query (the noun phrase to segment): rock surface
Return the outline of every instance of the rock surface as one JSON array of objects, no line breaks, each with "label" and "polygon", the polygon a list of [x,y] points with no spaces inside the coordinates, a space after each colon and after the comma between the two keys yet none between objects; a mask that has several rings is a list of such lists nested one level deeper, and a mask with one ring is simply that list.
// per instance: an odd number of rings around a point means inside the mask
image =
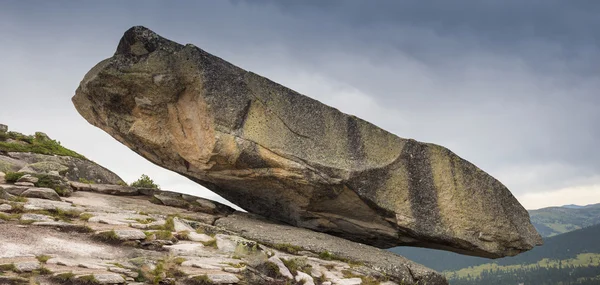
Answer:
[{"label": "rock surface", "polygon": [[[207,223],[205,218],[190,210],[151,203],[154,194],[129,196],[91,191],[75,191],[71,197],[64,197],[59,201],[31,198],[25,202],[5,201],[0,200],[0,204],[11,203],[16,207],[0,217],[7,220],[0,224],[0,278],[0,285],[6,280],[18,281],[22,284],[150,284],[205,284],[203,280],[209,280],[214,284],[301,284],[294,281],[318,284],[376,284],[380,281],[390,280],[387,284],[448,284],[440,274],[387,251],[355,243],[325,234],[266,221],[254,215],[235,212],[226,215],[222,213],[210,214],[213,218]],[[197,241],[189,238],[192,234],[203,237]],[[46,274],[30,274],[42,269]],[[349,255],[337,255],[341,251],[348,251]],[[223,206],[216,202],[209,201],[218,208]],[[143,231],[137,228],[142,225],[148,225]],[[378,258],[382,262],[374,263]],[[349,273],[353,278],[346,278]]]},{"label": "rock surface", "polygon": [[192,45],[181,45],[166,39],[143,27],[133,27],[125,33],[114,56],[99,63],[87,73],[72,100],[83,117],[150,161],[181,174],[201,184],[250,212],[298,226],[332,234],[351,240],[384,248],[399,245],[411,245],[449,250],[465,254],[494,258],[518,254],[542,243],[542,239],[531,224],[528,213],[504,185],[477,167],[441,146],[398,137],[354,116],[348,115],[260,76],[237,67]]}]

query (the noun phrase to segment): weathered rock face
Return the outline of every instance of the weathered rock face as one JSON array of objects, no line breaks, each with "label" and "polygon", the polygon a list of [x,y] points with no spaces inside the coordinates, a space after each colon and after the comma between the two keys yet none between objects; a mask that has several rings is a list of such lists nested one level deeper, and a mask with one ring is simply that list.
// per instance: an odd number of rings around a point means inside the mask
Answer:
[{"label": "weathered rock face", "polygon": [[250,212],[298,226],[328,233],[352,240],[380,247],[407,245],[444,249],[466,254],[488,257],[514,255],[540,244],[542,240],[530,223],[528,214],[504,185],[472,164],[441,146],[398,137],[354,116],[348,115],[255,74],[239,68],[192,45],[181,45],[163,38],[143,27],[134,27],[125,33],[114,56],[99,63],[84,78],[72,101],[82,116],[152,162],[181,174],[203,185]]},{"label": "weathered rock face", "polygon": [[0,171],[5,171],[45,174],[63,175],[68,179],[72,181],[77,181],[81,178],[99,183],[115,184],[120,183],[124,183],[122,179],[117,175],[109,170],[89,160],[66,156],[62,156],[48,155],[24,152],[9,152],[5,154],[0,154]]}]

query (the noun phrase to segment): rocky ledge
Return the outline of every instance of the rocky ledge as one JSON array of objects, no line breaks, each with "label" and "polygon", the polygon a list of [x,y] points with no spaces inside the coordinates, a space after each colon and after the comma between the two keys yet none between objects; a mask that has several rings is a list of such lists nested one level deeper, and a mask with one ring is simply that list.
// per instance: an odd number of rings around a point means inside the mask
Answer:
[{"label": "rocky ledge", "polygon": [[206,199],[172,192],[114,185],[69,182],[74,191],[70,197],[60,197],[56,194],[31,198],[22,197],[28,191],[52,192],[51,189],[0,183],[0,284],[318,284],[448,284],[442,275],[393,253],[325,234],[273,222],[251,214],[235,211],[229,207]]}]

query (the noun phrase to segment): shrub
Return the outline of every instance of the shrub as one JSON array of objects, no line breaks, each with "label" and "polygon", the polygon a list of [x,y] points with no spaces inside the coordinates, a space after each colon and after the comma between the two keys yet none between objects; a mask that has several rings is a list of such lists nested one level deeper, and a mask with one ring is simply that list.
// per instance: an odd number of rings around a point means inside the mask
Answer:
[{"label": "shrub", "polygon": [[51,155],[69,156],[82,159],[86,159],[85,157],[73,151],[61,146],[60,142],[50,139],[44,136],[28,136],[15,132],[7,132],[7,137],[19,141],[26,142],[27,144],[14,143],[5,141],[6,139],[0,141],[0,151],[13,152],[28,152]]},{"label": "shrub", "polygon": [[25,175],[25,173],[17,172],[9,172],[5,174],[5,180],[10,183],[18,182],[16,181],[21,178],[21,177]]},{"label": "shrub", "polygon": [[79,182],[89,184],[95,184],[95,181],[93,180],[89,180],[85,178],[81,177],[77,180],[79,180]]},{"label": "shrub", "polygon": [[140,178],[136,181],[130,184],[132,185],[129,186],[140,188],[147,188],[158,189],[160,188],[159,185],[155,184],[153,180],[146,175],[144,174],[142,174]]}]

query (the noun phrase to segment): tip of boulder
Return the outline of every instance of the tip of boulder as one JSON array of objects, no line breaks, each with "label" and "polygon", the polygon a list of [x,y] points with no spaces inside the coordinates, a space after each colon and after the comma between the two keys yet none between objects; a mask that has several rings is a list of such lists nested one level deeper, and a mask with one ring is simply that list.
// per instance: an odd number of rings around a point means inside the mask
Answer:
[{"label": "tip of boulder", "polygon": [[151,30],[143,26],[134,26],[126,31],[120,41],[117,48],[115,55],[121,54],[122,55],[128,55],[139,56],[147,54],[156,50],[160,44],[160,42],[164,39]]}]

